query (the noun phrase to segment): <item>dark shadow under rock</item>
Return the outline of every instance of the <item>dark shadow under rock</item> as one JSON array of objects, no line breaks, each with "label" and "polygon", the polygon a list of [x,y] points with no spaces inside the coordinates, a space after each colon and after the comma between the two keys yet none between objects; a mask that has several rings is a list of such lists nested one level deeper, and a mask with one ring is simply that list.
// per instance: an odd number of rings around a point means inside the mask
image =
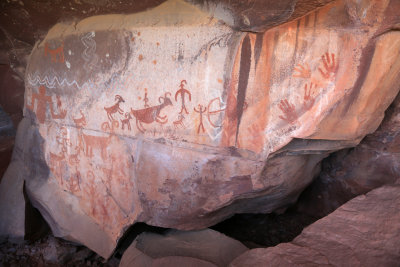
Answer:
[{"label": "dark shadow under rock", "polygon": [[293,211],[290,210],[282,214],[238,214],[229,219],[222,222],[212,227],[213,229],[240,241],[248,247],[250,248],[263,247],[269,247],[277,245],[284,242],[289,242],[299,235],[303,229],[305,227],[317,220],[317,218]]}]

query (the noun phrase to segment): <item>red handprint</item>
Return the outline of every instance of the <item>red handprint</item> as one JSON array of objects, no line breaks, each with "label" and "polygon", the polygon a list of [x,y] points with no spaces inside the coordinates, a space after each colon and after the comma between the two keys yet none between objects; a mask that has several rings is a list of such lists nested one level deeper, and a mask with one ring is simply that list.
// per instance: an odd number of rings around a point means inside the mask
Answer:
[{"label": "red handprint", "polygon": [[328,52],[327,52],[321,57],[323,62],[324,67],[324,71],[320,68],[318,68],[319,71],[324,78],[327,79],[330,77],[331,73],[333,74],[336,72],[337,68],[337,66],[335,60],[335,56],[332,52],[330,56]]},{"label": "red handprint", "polygon": [[311,77],[311,71],[309,66],[308,63],[305,63],[305,65],[298,64],[297,67],[293,68],[295,69],[293,70],[298,72],[299,73],[292,76],[295,77],[306,78],[306,79]]},{"label": "red handprint", "polygon": [[305,84],[304,88],[304,92],[303,105],[305,110],[310,110],[313,105],[315,101],[315,96],[313,91],[313,87],[316,88],[315,84],[311,83],[310,84],[309,90],[307,84]]},{"label": "red handprint", "polygon": [[294,122],[297,118],[298,116],[295,110],[295,106],[289,102],[288,101],[287,99],[283,99],[285,100],[281,100],[279,104],[279,107],[284,114],[286,116],[279,116],[281,119],[286,121],[290,123]]}]

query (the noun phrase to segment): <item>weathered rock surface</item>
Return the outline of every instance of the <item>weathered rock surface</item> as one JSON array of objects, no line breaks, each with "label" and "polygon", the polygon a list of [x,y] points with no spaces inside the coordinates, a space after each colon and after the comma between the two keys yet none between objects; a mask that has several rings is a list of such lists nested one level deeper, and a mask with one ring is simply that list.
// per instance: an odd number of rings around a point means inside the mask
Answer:
[{"label": "weathered rock surface", "polygon": [[167,257],[156,259],[153,262],[151,266],[154,267],[162,267],[167,266],[165,267],[183,266],[204,267],[217,267],[214,264],[194,258],[187,257],[171,256],[172,257]]},{"label": "weathered rock surface", "polygon": [[[73,0],[42,0],[38,2],[26,0],[19,1],[0,1],[0,8],[3,12],[0,15],[0,23],[2,26],[2,30],[6,32],[13,38],[33,45],[41,35],[45,34],[53,25],[60,21],[67,21],[73,18],[83,19],[91,16],[109,14],[128,14],[141,12],[159,5],[167,0],[153,0],[139,1],[121,0],[117,2],[109,0],[100,1],[88,0],[79,1]],[[303,15],[334,0],[286,0],[281,3],[271,0],[268,1],[264,0],[244,1],[236,0],[227,1],[201,0],[189,0],[186,2],[192,2],[200,4],[205,7],[211,4],[218,3],[223,4],[220,9],[225,10],[225,15],[236,23],[233,25],[242,30],[265,30],[271,27],[288,21]],[[231,22],[227,20],[226,23]]]},{"label": "weathered rock surface", "polygon": [[244,31],[263,32],[272,27],[294,19],[304,15],[309,12],[325,5],[328,3],[333,2],[333,0],[284,0],[280,1],[270,0],[240,1],[218,0],[189,0],[188,2],[197,3],[203,9],[235,29]]},{"label": "weathered rock surface", "polygon": [[117,267],[120,261],[114,257],[105,262],[103,258],[97,255],[92,251],[87,248],[78,245],[49,235],[34,242],[27,242],[18,244],[0,241],[0,266],[92,266],[113,267]]},{"label": "weathered rock surface", "polygon": [[[25,157],[21,154],[22,150],[14,149],[10,165],[8,167],[0,184],[0,239],[8,239],[15,242],[23,242],[25,235],[25,200],[23,192],[24,181],[28,176],[27,169],[24,163]],[[29,140],[23,139],[26,137],[24,133],[28,131],[29,121],[25,119],[19,125],[19,130],[16,139],[17,144],[22,147],[26,145]]]},{"label": "weathered rock surface", "polygon": [[[195,258],[209,262],[210,262],[218,266],[226,266],[236,257],[248,250],[243,244],[220,233],[210,229],[205,229],[207,230],[185,232],[172,230],[164,235],[149,233],[143,233],[136,238],[135,242],[131,245],[153,259],[177,256]],[[125,252],[123,258],[126,257],[132,258],[132,252]],[[133,266],[134,264],[129,265]]]},{"label": "weathered rock surface", "polygon": [[16,127],[22,118],[23,101],[24,93],[24,87],[23,80],[9,67],[3,63],[0,58],[0,131],[0,182],[5,171],[10,161],[11,156],[14,143],[15,133]]},{"label": "weathered rock surface", "polygon": [[198,231],[188,231],[188,232],[172,230],[164,235],[149,233],[143,233],[137,237],[124,253],[120,263],[120,267],[137,266],[217,266],[226,266],[235,258],[248,250],[244,245],[237,241],[210,229]]},{"label": "weathered rock surface", "polygon": [[326,217],[309,226],[295,239],[290,243],[284,243],[275,247],[254,249],[244,253],[233,261],[229,266],[351,266],[397,266],[400,261],[400,185],[392,185],[379,188],[351,200]]},{"label": "weathered rock surface", "polygon": [[197,258],[186,257],[178,256],[171,256],[153,259],[136,248],[134,242],[126,251],[123,256],[119,265],[119,267],[141,266],[142,267],[163,267],[168,266],[172,267],[177,266],[184,266],[207,267],[216,267],[216,265],[206,261],[201,260]]},{"label": "weathered rock surface", "polygon": [[56,24],[41,43],[36,45],[31,55],[26,76],[25,115],[30,126],[21,134],[26,145],[15,145],[23,158],[27,193],[35,207],[39,209],[56,235],[82,243],[106,258],[110,255],[126,227],[138,221],[160,226],[182,229],[200,229],[213,224],[237,212],[270,212],[294,202],[299,194],[319,171],[318,163],[332,151],[357,144],[365,135],[374,131],[381,122],[384,112],[398,93],[400,33],[389,31],[399,22],[398,1],[338,1],[302,18],[259,34],[238,32],[193,5],[177,0],[167,2],[150,11],[133,15],[115,15],[89,18],[76,24]]},{"label": "weathered rock surface", "polygon": [[382,123],[376,132],[366,136],[356,148],[337,152],[332,155],[323,161],[323,169],[320,175],[302,195],[299,201],[296,205],[296,209],[300,212],[315,216],[322,217],[330,213],[338,207],[357,195],[364,194],[373,189],[386,184],[393,184],[400,180],[400,93],[395,100],[385,113],[385,117]]}]

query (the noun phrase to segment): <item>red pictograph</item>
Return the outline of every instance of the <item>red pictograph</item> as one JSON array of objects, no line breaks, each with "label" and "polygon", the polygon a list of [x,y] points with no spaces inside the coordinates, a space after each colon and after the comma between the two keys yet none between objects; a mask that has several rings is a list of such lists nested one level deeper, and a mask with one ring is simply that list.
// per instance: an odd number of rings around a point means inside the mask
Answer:
[{"label": "red pictograph", "polygon": [[50,109],[52,118],[55,119],[64,119],[66,115],[66,111],[62,109],[61,99],[57,95],[57,107],[60,111],[59,115],[54,113],[53,102],[52,97],[46,95],[46,87],[40,85],[39,89],[39,93],[33,93],[31,99],[32,103],[30,105],[26,102],[26,107],[31,110],[34,111],[35,104],[36,102],[36,115],[39,122],[40,123],[44,123],[46,116],[46,112],[47,104],[49,104]]},{"label": "red pictograph", "polygon": [[145,94],[143,99],[144,103],[144,107],[146,108],[150,107],[148,103],[149,101],[148,97],[147,88],[145,88]]},{"label": "red pictograph", "polygon": [[123,114],[124,111],[120,108],[120,104],[126,101],[120,95],[116,95],[115,98],[116,103],[112,106],[108,107],[104,107],[105,112],[106,111],[108,118],[110,121],[114,121],[114,119],[112,116],[113,114],[118,112],[119,114]]},{"label": "red pictograph", "polygon": [[[208,107],[207,118],[211,126],[212,126],[215,128],[222,127],[222,125],[218,125],[212,121],[212,116],[220,114],[220,113],[225,111],[225,107],[222,107],[221,99],[218,97],[213,99],[209,102]],[[247,103],[245,102],[243,110],[247,107]],[[213,108],[215,109],[212,109]]]},{"label": "red pictograph", "polygon": [[185,94],[187,94],[189,98],[189,101],[191,101],[191,95],[190,91],[184,88],[184,85],[187,84],[186,80],[182,80],[180,84],[180,89],[176,92],[175,96],[175,100],[176,102],[179,94],[181,97],[181,110],[179,113],[179,114],[183,114],[184,113],[189,114],[186,108],[185,103]]},{"label": "red pictograph", "polygon": [[173,124],[175,129],[178,129],[180,127],[184,129],[185,127],[186,129],[185,123],[184,125],[183,121],[185,118],[183,114],[179,114],[178,116],[178,120],[174,121]]},{"label": "red pictograph", "polygon": [[200,120],[199,125],[197,131],[198,135],[199,134],[201,129],[204,134],[205,131],[203,123],[203,113],[206,112],[207,108],[202,106],[201,104],[198,104],[198,109],[194,108],[194,111],[200,114],[199,115]]},{"label": "red pictograph", "polygon": [[168,122],[167,115],[163,116],[160,115],[162,110],[163,109],[167,106],[171,105],[172,107],[172,102],[170,98],[168,96],[172,95],[168,92],[166,93],[165,93],[164,97],[159,97],[159,102],[162,104],[142,109],[136,110],[135,110],[131,108],[131,113],[136,119],[136,125],[139,131],[143,133],[146,131],[142,123],[150,124],[151,123],[155,122],[155,121],[161,124],[164,124]]},{"label": "red pictograph", "polygon": [[[60,62],[58,63],[63,63],[65,62],[64,55],[64,44],[62,43],[60,47],[54,49],[50,49],[49,46],[48,42],[45,43],[44,51],[44,55],[47,56],[47,54],[50,54],[51,58],[51,61],[55,63]],[[58,57],[58,61],[57,59]]]},{"label": "red pictograph", "polygon": [[326,52],[321,58],[323,63],[323,68],[318,68],[319,71],[323,78],[327,79],[329,78],[336,73],[338,67],[335,61],[335,54]]},{"label": "red pictograph", "polygon": [[131,128],[130,121],[132,118],[131,114],[128,112],[125,113],[125,117],[126,118],[122,119],[121,118],[122,130],[124,130],[124,126],[126,125],[128,130],[131,131]]},{"label": "red pictograph", "polygon": [[306,85],[305,83],[304,89],[303,106],[305,110],[307,110],[311,109],[314,104],[315,100],[315,97],[313,89],[317,89],[316,88],[315,84],[311,83],[310,84],[309,88],[307,83]]},{"label": "red pictograph", "polygon": [[86,119],[81,109],[80,111],[81,117],[79,118],[73,118],[73,120],[77,128],[81,128],[87,124]]},{"label": "red pictograph", "polygon": [[297,120],[298,116],[295,109],[295,106],[292,104],[286,99],[280,101],[279,105],[278,105],[282,112],[283,112],[284,116],[280,116],[278,117],[290,123],[291,123]]},{"label": "red pictograph", "polygon": [[298,64],[297,67],[294,68],[294,72],[295,71],[299,73],[292,76],[294,77],[304,78],[306,79],[311,77],[311,70],[308,64],[308,63],[303,64],[305,65]]}]

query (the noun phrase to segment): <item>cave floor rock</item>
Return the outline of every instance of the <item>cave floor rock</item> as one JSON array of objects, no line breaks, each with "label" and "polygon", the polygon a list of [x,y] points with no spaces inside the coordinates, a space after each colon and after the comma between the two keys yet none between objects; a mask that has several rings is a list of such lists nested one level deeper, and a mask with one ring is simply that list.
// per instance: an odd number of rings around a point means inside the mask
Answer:
[{"label": "cave floor rock", "polygon": [[29,242],[17,244],[4,241],[0,241],[0,267],[23,266],[32,266],[39,267],[43,266],[50,267],[73,266],[93,266],[116,267],[119,265],[119,259],[113,257],[106,261],[101,257],[92,251],[85,247],[49,235],[34,242]]},{"label": "cave floor rock", "polygon": [[249,250],[234,260],[229,266],[351,266],[397,266],[400,261],[400,222],[399,217],[400,185],[386,185],[351,200],[329,215],[311,225],[303,230],[301,234],[289,243],[283,243],[271,248],[260,248]]}]

